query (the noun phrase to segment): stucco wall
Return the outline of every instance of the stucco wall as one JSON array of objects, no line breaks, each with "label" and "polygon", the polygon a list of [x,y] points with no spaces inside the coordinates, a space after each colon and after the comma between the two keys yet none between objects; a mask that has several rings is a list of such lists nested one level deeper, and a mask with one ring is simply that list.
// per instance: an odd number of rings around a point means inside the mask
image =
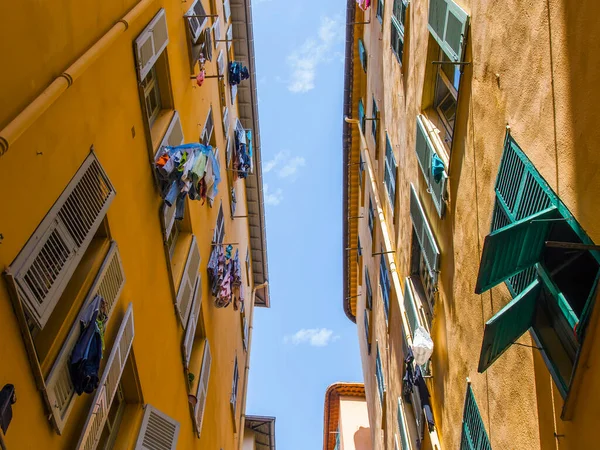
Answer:
[{"label": "stucco wall", "polygon": [[352,397],[340,397],[339,418],[339,428],[341,435],[341,450],[371,450],[371,434],[370,434],[367,405],[365,400]]},{"label": "stucco wall", "polygon": [[[593,105],[598,97],[598,34],[597,5],[590,1],[580,5],[554,0],[543,2],[491,2],[478,0],[457,2],[470,16],[465,70],[461,82],[456,126],[449,167],[448,200],[445,218],[439,219],[415,155],[416,115],[422,112],[431,84],[431,37],[427,28],[428,2],[410,1],[405,31],[404,62],[400,66],[390,48],[390,16],[393,2],[386,1],[382,36],[373,5],[370,25],[365,28],[370,53],[367,92],[355,92],[355,104],[361,95],[370,99],[372,91],[383,97],[381,127],[389,134],[398,164],[395,215],[388,208],[385,219],[393,226],[396,250],[395,259],[401,281],[410,273],[411,220],[408,214],[411,182],[417,190],[441,252],[441,264],[432,331],[434,341],[433,378],[429,384],[433,396],[434,414],[444,448],[458,448],[467,377],[469,377],[493,448],[591,448],[593,440],[591,422],[600,419],[600,412],[589,399],[598,392],[599,383],[594,381],[599,361],[592,355],[586,363],[581,392],[572,421],[560,420],[563,402],[538,351],[522,346],[513,346],[483,374],[476,373],[485,322],[511,299],[504,285],[481,295],[473,294],[484,236],[489,233],[494,197],[493,188],[503,148],[506,125],[510,125],[510,132],[549,184],[561,198],[593,240],[600,240],[600,231],[593,204],[600,190],[597,174],[599,165],[594,151],[600,132],[594,121]],[[371,271],[375,306],[375,338],[390,343],[390,355],[384,366],[389,396],[400,392],[402,349],[398,304],[391,301],[389,334],[383,325],[378,280],[378,259],[364,258]],[[364,344],[360,345],[371,424],[377,428],[381,425],[374,372],[374,350],[369,358]],[[369,126],[366,139],[377,171],[381,199],[386,199],[383,184],[383,157],[375,161]],[[394,415],[388,410],[385,432],[387,448],[393,448],[393,435],[397,429]],[[363,299],[357,301],[358,339],[364,342]],[[592,319],[585,344],[594,346],[598,339],[597,318]],[[367,214],[368,196],[364,206],[364,220],[360,222],[361,243],[368,242]],[[528,333],[517,342],[532,346]],[[363,70],[355,63],[355,76]],[[400,293],[394,293],[393,298],[402,298]]]},{"label": "stucco wall", "polygon": [[[155,1],[129,28],[0,159],[0,187],[6,194],[0,215],[0,266],[8,267],[88,154],[91,145],[118,193],[106,215],[110,232],[118,244],[127,280],[116,311],[117,317],[124,312],[129,302],[133,303],[135,327],[133,351],[144,400],[179,421],[180,429],[177,448],[235,448],[237,439],[229,402],[231,393],[234,359],[237,354],[240,375],[236,421],[239,421],[247,355],[242,347],[240,312],[232,308],[216,309],[212,303],[206,272],[214,226],[221,201],[225,215],[226,242],[237,242],[241,261],[245,259],[248,242],[247,221],[231,219],[225,165],[225,145],[216,80],[206,80],[203,88],[190,81],[187,37],[182,16],[193,3],[189,1]],[[133,41],[162,6],[166,11],[170,41],[167,48],[174,105],[180,115],[186,142],[197,141],[211,104],[213,108],[222,179],[214,208],[188,201],[191,224],[201,252],[202,302],[203,317],[212,352],[212,366],[201,440],[197,439],[193,430],[181,353],[181,345],[184,333],[174,309],[159,217],[161,202],[152,174],[143,123],[134,58]],[[0,5],[0,55],[8,68],[0,73],[0,126],[5,125],[53,79],[131,8],[135,2],[116,0],[89,5],[70,0],[46,8],[28,1]],[[92,400],[85,396],[79,399],[62,436],[54,433],[46,417],[41,396],[37,390],[5,284],[0,281],[0,315],[3,319],[0,335],[1,384],[15,383],[18,401],[13,408],[13,419],[5,439],[9,449],[43,448],[47,449],[74,448]],[[138,405],[136,420],[127,421],[130,427],[122,444],[131,446],[137,435],[142,410]],[[237,214],[246,215],[244,180],[237,183]],[[216,72],[216,50],[213,62],[208,64],[208,74]],[[246,314],[251,290],[246,287]],[[237,117],[237,108],[230,108],[230,117]],[[247,285],[246,271],[242,270],[243,283]],[[216,2],[218,12],[222,13],[222,2]]]}]

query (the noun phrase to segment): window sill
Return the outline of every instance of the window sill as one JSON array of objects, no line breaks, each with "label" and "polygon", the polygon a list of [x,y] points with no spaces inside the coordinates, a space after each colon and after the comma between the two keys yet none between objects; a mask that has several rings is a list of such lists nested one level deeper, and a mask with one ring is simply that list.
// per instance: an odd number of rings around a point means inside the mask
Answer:
[{"label": "window sill", "polygon": [[163,109],[150,127],[151,137],[153,152],[155,155],[158,150],[167,130],[175,112],[173,109]]}]

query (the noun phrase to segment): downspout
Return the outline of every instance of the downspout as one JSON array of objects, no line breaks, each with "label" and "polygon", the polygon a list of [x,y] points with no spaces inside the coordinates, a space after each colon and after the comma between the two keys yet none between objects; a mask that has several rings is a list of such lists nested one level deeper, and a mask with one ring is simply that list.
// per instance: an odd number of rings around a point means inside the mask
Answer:
[{"label": "downspout", "polygon": [[244,378],[241,415],[240,426],[238,433],[239,439],[238,446],[239,450],[243,450],[243,431],[245,426],[246,414],[246,405],[247,395],[248,379],[250,364],[251,347],[253,330],[253,317],[255,306],[256,290],[268,287],[268,280],[260,285],[254,286],[251,296],[249,319],[248,341],[247,346],[247,355],[244,373]]},{"label": "downspout", "polygon": [[20,136],[26,132],[46,110],[58,100],[62,95],[128,28],[131,22],[135,21],[152,4],[154,0],[141,0],[138,4],[112,26],[110,30],[106,33],[69,67],[60,75],[4,128],[0,132],[0,158],[8,151],[10,146],[16,142]]},{"label": "downspout", "polygon": [[[368,153],[366,141],[358,120],[345,117],[345,123],[357,125],[360,135],[360,152],[367,167],[368,176],[371,183],[371,189],[374,200],[378,218],[378,222],[381,226],[384,256],[390,269],[392,281],[398,302],[404,338],[408,347],[412,347],[412,338],[405,308],[403,298],[403,293],[397,266],[395,262],[396,251],[393,247],[392,242],[385,217],[382,203],[379,196],[379,192],[369,152]],[[429,435],[433,449],[440,450],[442,449],[436,429],[430,430],[428,426]]]},{"label": "downspout", "polygon": [[[352,322],[356,323],[356,318],[352,313],[348,299],[350,290],[349,286],[348,265],[348,253],[345,249],[349,247],[348,242],[348,186],[349,156],[352,145],[352,129],[348,122],[343,121],[343,179],[342,183],[343,189],[343,197],[342,201],[343,209],[342,215],[343,235],[343,243],[342,247],[343,251],[343,308],[346,315]],[[356,0],[347,0],[346,23],[345,67],[344,80],[344,95],[343,116],[347,118],[352,116],[353,63],[354,47],[354,27],[356,8]]]}]

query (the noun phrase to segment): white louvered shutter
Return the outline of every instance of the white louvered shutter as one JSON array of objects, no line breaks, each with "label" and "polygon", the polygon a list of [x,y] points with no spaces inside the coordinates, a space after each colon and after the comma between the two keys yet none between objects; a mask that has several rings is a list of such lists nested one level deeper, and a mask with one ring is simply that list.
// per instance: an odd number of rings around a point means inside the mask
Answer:
[{"label": "white louvered shutter", "polygon": [[237,85],[232,85],[231,88],[231,101],[232,105],[234,104],[237,94]]},{"label": "white louvered shutter", "polygon": [[206,339],[205,344],[200,377],[198,385],[197,396],[196,394],[197,401],[194,412],[197,435],[200,437],[207,398],[210,375],[210,371],[212,362],[212,358],[208,339]]},{"label": "white louvered shutter", "polygon": [[201,278],[199,275],[196,279],[194,290],[193,299],[190,315],[187,324],[184,340],[182,346],[184,361],[184,365],[186,369],[189,368],[189,364],[191,357],[192,350],[198,324],[200,318],[202,297]]},{"label": "white louvered shutter", "polygon": [[224,107],[223,114],[223,124],[224,134],[226,138],[228,137],[229,133],[230,124],[229,115],[229,111],[227,107]]},{"label": "white louvered shutter", "polygon": [[219,75],[224,75],[225,68],[224,57],[224,53],[222,49],[219,53],[217,60],[217,64],[218,72]]},{"label": "white louvered shutter", "polygon": [[115,195],[115,191],[94,153],[91,153],[84,162],[8,270],[15,278],[20,298],[31,318],[40,329],[44,327],[66,286],[106,213]]},{"label": "white louvered shutter", "polygon": [[144,79],[166,47],[169,41],[165,10],[161,8],[160,10],[135,40],[135,50],[138,73],[140,81]]},{"label": "white louvered shutter", "polygon": [[223,4],[224,8],[224,12],[225,22],[228,23],[231,15],[230,0],[224,0]]},{"label": "white louvered shutter", "polygon": [[192,305],[196,281],[199,276],[200,258],[200,254],[195,236],[192,236],[192,239],[181,281],[176,298],[176,306],[181,322],[185,326],[188,322],[189,316]]},{"label": "white louvered shutter", "polygon": [[217,40],[221,40],[221,35],[220,18],[217,17],[212,26],[215,50],[217,48],[218,44]]},{"label": "white louvered shutter", "polygon": [[[46,380],[46,388],[51,408],[52,418],[59,433],[63,430],[76,398],[76,394],[69,371],[69,358],[80,335],[79,315],[72,326],[69,334],[62,347]],[[103,297],[106,303],[107,321],[108,324],[125,282],[125,277],[117,245],[113,242],[110,249],[82,306],[80,311],[84,311],[97,294]]]},{"label": "white louvered shutter", "polygon": [[233,36],[232,25],[230,25],[228,29],[226,34],[227,44],[227,50],[230,51],[232,43]]},{"label": "white louvered shutter", "polygon": [[180,425],[176,420],[168,416],[150,405],[146,405],[144,415],[135,448],[135,450],[175,450],[176,448]]},{"label": "white louvered shutter", "polygon": [[224,224],[224,215],[222,206],[222,202],[220,205],[214,232],[213,237],[213,243],[222,244],[225,235]]},{"label": "white louvered shutter", "polygon": [[[187,18],[188,26],[193,42],[197,42],[201,34],[208,19],[207,17],[190,17],[188,20]],[[201,0],[196,0],[193,4],[191,8],[186,12],[186,16],[205,16],[206,13],[202,4]]]},{"label": "white louvered shutter", "polygon": [[109,411],[120,381],[123,370],[131,349],[134,335],[133,305],[130,303],[121,324],[105,367],[89,413],[87,418],[78,444],[76,450],[94,450],[98,443]]},{"label": "white louvered shutter", "polygon": [[422,253],[429,270],[431,276],[434,281],[437,280],[437,275],[439,268],[440,252],[425,214],[415,189],[411,182],[410,214],[415,232],[421,248]]},{"label": "white louvered shutter", "polygon": [[165,134],[157,151],[155,155],[155,160],[160,154],[160,149],[164,146],[169,146],[173,147],[184,144],[184,136],[179,114],[175,111]]}]

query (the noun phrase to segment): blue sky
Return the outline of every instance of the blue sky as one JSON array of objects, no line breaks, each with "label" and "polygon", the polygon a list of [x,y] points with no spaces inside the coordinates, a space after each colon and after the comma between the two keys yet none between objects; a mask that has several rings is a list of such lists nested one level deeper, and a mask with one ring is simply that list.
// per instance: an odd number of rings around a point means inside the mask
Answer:
[{"label": "blue sky", "polygon": [[322,447],[323,406],[326,387],[337,381],[362,381],[356,326],[347,319],[342,308],[342,147],[343,60],[345,25],[345,1],[325,0],[313,2],[292,2],[288,0],[253,0],[253,12],[266,210],[271,309],[256,309],[253,337],[247,413],[276,416],[276,432],[277,448],[284,450],[318,449]]}]

